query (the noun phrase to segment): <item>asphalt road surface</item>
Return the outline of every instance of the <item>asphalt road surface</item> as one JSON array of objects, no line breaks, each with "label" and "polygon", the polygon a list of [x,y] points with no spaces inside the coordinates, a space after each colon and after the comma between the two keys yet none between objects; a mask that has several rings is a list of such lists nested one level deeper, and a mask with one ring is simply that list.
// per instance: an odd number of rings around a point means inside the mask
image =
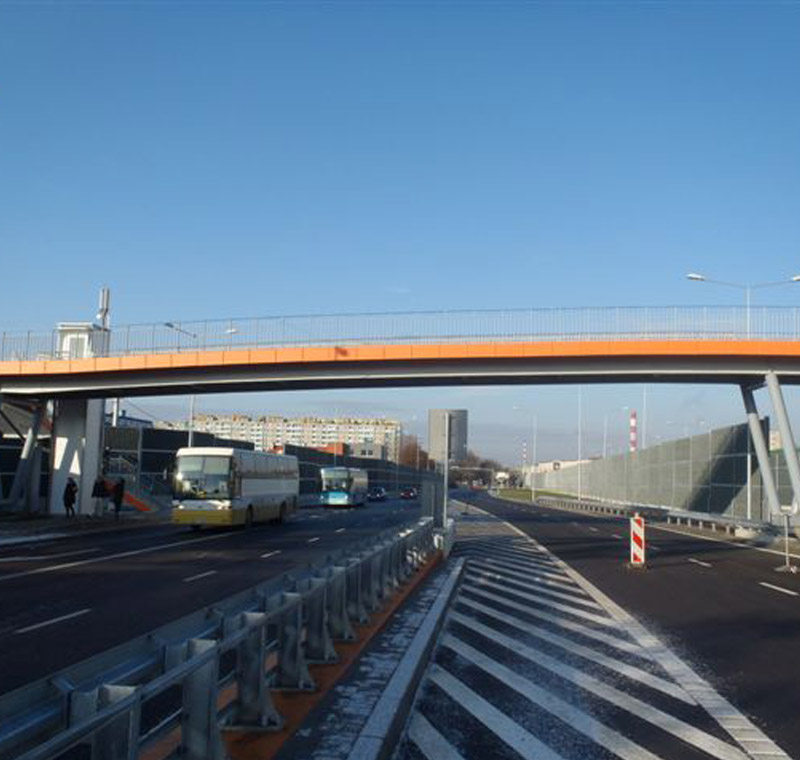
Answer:
[{"label": "asphalt road surface", "polygon": [[389,500],[351,509],[303,509],[282,525],[260,525],[250,529],[208,529],[196,533],[185,527],[165,525],[79,536],[0,549],[0,694],[66,667],[252,586],[310,562],[365,537],[420,517],[419,502]]},{"label": "asphalt road surface", "polygon": [[564,561],[647,627],[792,757],[800,758],[800,721],[796,718],[800,699],[800,576],[774,572],[783,560],[778,554],[735,545],[725,540],[695,537],[651,525],[648,529],[648,566],[646,571],[629,570],[626,565],[629,551],[627,520],[531,506],[495,499],[484,494],[474,494],[460,497],[513,524]]}]

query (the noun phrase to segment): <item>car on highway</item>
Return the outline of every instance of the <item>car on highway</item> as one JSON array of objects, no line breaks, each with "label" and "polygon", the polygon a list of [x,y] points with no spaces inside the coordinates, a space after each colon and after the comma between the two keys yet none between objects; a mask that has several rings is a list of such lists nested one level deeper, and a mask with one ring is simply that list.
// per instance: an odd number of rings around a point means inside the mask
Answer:
[{"label": "car on highway", "polygon": [[400,492],[401,499],[412,500],[417,498],[418,494],[416,489],[412,487],[406,487],[408,488],[403,488]]},{"label": "car on highway", "polygon": [[368,501],[385,501],[387,497],[386,491],[383,487],[377,486],[370,489],[368,493]]}]

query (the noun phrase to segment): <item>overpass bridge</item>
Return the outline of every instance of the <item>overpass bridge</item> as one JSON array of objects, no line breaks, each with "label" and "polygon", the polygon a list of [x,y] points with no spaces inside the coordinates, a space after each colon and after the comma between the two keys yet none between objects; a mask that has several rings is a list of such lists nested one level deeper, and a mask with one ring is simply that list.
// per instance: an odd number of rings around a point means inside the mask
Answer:
[{"label": "overpass bridge", "polygon": [[[755,449],[772,509],[779,509],[772,479],[752,389],[768,384],[777,423],[788,452],[794,453],[793,438],[781,392],[781,383],[800,384],[800,308],[790,307],[622,307],[315,315],[129,325],[113,328],[87,324],[66,324],[53,331],[0,333],[0,398],[5,403],[55,401],[54,495],[68,475],[84,477],[82,492],[97,472],[99,435],[88,432],[102,425],[101,400],[109,397],[240,391],[479,384],[534,384],[638,382],[735,384],[741,387]],[[795,495],[800,502],[800,461],[790,455],[788,463]],[[42,413],[34,414],[27,449],[33,447]],[[21,471],[11,495],[18,500],[25,478]]]}]

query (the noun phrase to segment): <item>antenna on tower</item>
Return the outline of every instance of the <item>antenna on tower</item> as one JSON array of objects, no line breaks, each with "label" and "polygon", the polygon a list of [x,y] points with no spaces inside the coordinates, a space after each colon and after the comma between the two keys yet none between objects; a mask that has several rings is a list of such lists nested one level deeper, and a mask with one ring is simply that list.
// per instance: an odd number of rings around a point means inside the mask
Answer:
[{"label": "antenna on tower", "polygon": [[96,319],[99,325],[104,329],[108,329],[110,325],[110,290],[107,286],[103,286],[100,290],[99,297],[99,305]]}]

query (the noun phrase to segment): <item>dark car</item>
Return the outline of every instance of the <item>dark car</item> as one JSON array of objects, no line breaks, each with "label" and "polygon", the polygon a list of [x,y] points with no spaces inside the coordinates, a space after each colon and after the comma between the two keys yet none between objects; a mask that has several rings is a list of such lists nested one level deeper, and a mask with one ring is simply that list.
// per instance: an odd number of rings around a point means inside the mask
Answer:
[{"label": "dark car", "polygon": [[418,495],[416,489],[412,487],[403,488],[400,492],[400,498],[405,499],[411,500],[412,499],[416,499]]},{"label": "dark car", "polygon": [[368,501],[382,501],[386,500],[386,490],[382,487],[374,487],[369,489],[368,496]]}]

